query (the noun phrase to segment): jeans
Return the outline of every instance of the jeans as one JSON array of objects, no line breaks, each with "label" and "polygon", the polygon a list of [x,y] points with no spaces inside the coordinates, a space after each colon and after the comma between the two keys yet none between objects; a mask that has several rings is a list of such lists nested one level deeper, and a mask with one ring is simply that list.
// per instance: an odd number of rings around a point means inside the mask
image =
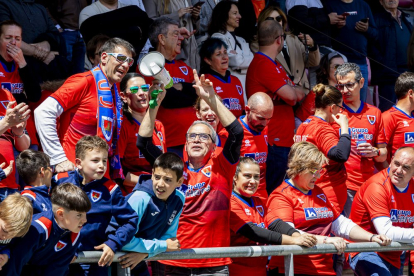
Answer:
[{"label": "jeans", "polygon": [[358,276],[399,276],[399,269],[389,263],[380,257],[377,253],[373,252],[362,252],[357,255],[353,258],[349,257],[350,259],[350,265],[354,272]]},{"label": "jeans", "polygon": [[365,81],[364,80],[364,85],[362,89],[360,91],[360,100],[364,102],[366,102],[367,97],[368,85],[368,66],[365,62],[365,64],[357,64],[360,68],[362,75]]},{"label": "jeans", "polygon": [[266,163],[267,168],[266,171],[266,189],[269,195],[279,186],[281,185],[285,178],[287,167],[288,155],[291,147],[279,147],[275,145],[268,145],[268,155]]},{"label": "jeans", "polygon": [[0,188],[0,202],[2,202],[8,195],[18,192],[18,190],[17,189],[5,188]]},{"label": "jeans", "polygon": [[85,71],[84,68],[86,48],[84,41],[79,31],[63,31],[61,34],[63,37],[66,45],[67,55],[66,57],[69,62],[70,60],[72,67],[72,74],[80,73]]},{"label": "jeans", "polygon": [[193,268],[181,267],[166,265],[165,274],[167,276],[191,276],[195,275],[204,276],[208,276],[212,275],[219,276],[225,276],[229,275],[229,271],[227,266],[207,267]]}]

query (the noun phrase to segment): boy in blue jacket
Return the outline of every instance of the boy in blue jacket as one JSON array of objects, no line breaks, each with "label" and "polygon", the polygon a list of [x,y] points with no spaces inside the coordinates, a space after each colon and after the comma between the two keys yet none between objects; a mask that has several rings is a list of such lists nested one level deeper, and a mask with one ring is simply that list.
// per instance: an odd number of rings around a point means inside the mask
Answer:
[{"label": "boy in blue jacket", "polygon": [[[70,182],[81,188],[87,195],[91,202],[92,206],[91,210],[87,214],[87,222],[81,232],[82,236],[79,251],[83,251],[104,250],[98,264],[89,263],[72,265],[70,268],[70,275],[108,275],[108,268],[111,264],[115,253],[131,240],[136,231],[138,221],[138,217],[136,213],[130,206],[116,183],[104,177],[107,167],[109,147],[103,139],[97,136],[84,136],[77,142],[75,150],[77,170],[59,174],[54,179],[57,185],[66,182]],[[106,234],[106,230],[110,222],[113,216],[119,225],[114,233]]]},{"label": "boy in blue jacket", "polygon": [[86,223],[86,212],[90,210],[91,204],[87,196],[81,189],[70,183],[65,183],[53,189],[51,195],[52,209],[35,215],[33,217],[29,231],[23,238],[13,239],[10,247],[11,253],[11,258],[2,271],[2,275],[12,276],[16,275],[27,276],[63,276],[67,275],[70,262],[72,261],[80,242],[79,236],[83,225]]},{"label": "boy in blue jacket", "polygon": [[49,189],[51,185],[52,171],[50,164],[50,160],[49,156],[42,152],[29,149],[21,152],[16,160],[16,168],[20,176],[26,184],[31,185],[25,187],[21,194],[26,197],[32,202],[33,208],[33,213],[35,214],[46,211],[51,210],[52,206],[49,194]]},{"label": "boy in blue jacket", "polygon": [[[11,256],[10,251],[10,244],[13,238],[17,237],[21,237],[25,235],[29,230],[32,219],[33,211],[30,201],[26,198],[21,196],[18,192],[13,194],[9,195],[0,203],[0,270],[2,270],[3,266],[8,262]],[[12,256],[14,258],[16,257]]]},{"label": "boy in blue jacket", "polygon": [[156,158],[153,168],[152,175],[141,175],[138,183],[128,198],[128,203],[137,213],[139,218],[137,231],[131,241],[121,249],[128,251],[133,251],[139,253],[129,253],[119,258],[123,267],[131,267],[133,275],[147,275],[147,266],[142,260],[147,256],[151,257],[163,252],[180,250],[180,244],[176,237],[179,219],[184,205],[185,199],[184,194],[176,189],[183,183],[183,170],[184,166],[183,162],[179,156],[173,153],[165,153]]}]

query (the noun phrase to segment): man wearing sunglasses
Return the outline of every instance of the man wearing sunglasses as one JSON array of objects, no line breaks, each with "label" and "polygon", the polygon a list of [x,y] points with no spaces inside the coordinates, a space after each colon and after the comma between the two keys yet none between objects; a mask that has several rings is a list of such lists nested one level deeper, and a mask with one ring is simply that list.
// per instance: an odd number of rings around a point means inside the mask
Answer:
[{"label": "man wearing sunglasses", "polygon": [[292,82],[281,65],[275,61],[277,56],[282,50],[284,43],[284,35],[283,30],[279,23],[273,20],[266,20],[261,23],[258,31],[259,51],[255,55],[247,71],[246,86],[247,98],[251,97],[255,93],[260,92],[264,92],[269,95],[272,100],[274,105],[273,116],[269,123],[268,130],[268,146],[267,167],[272,169],[266,171],[266,182],[268,193],[270,193],[283,182],[287,167],[287,160],[291,145],[293,144],[293,138],[295,126],[294,112],[292,107],[305,96],[303,90]]},{"label": "man wearing sunglasses", "polygon": [[[44,101],[35,111],[36,126],[43,149],[51,158],[51,165],[55,167],[56,172],[66,172],[74,169],[75,155],[75,145],[80,138],[86,135],[97,135],[104,139],[110,147],[110,159],[114,161],[118,160],[116,146],[121,125],[121,114],[120,109],[122,105],[116,84],[120,82],[132,64],[135,53],[133,46],[128,42],[118,38],[112,38],[105,43],[100,50],[101,60],[98,66],[87,72],[73,75],[51,96]],[[120,162],[111,162],[111,168],[112,178],[118,177]],[[59,134],[56,130],[57,118],[59,118]]]},{"label": "man wearing sunglasses", "polygon": [[[165,99],[162,103],[160,110],[158,119],[164,124],[167,138],[167,151],[176,153],[182,157],[183,149],[185,142],[185,131],[197,119],[194,110],[193,106],[197,98],[197,95],[193,87],[194,77],[193,79],[192,68],[181,60],[176,60],[177,55],[181,54],[181,44],[184,38],[180,32],[178,22],[168,17],[161,17],[153,21],[149,31],[149,39],[154,48],[165,57],[165,68],[173,79],[174,83],[173,87],[167,89],[167,93]],[[151,77],[145,77],[146,83],[151,83],[154,79]]]},{"label": "man wearing sunglasses", "polygon": [[[216,133],[211,125],[203,121],[197,121],[192,124],[185,135],[186,140],[185,144],[189,162],[185,162],[184,171],[184,181],[179,190],[183,192],[186,198],[177,233],[177,238],[180,242],[182,248],[219,247],[230,246],[230,235],[229,226],[230,212],[229,208],[233,181],[232,181],[240,154],[240,150],[243,137],[243,130],[237,119],[224,105],[216,94],[212,82],[205,79],[203,74],[199,80],[196,70],[194,70],[195,87],[199,95],[217,115],[229,134],[228,138],[220,154],[214,156]],[[227,265],[231,263],[230,258],[219,258],[215,259],[189,260],[166,260],[161,262],[166,265],[166,275],[229,275]],[[157,157],[162,154],[161,150],[153,144],[152,136],[156,117],[159,106],[149,109],[142,122],[138,134],[137,145],[140,151],[146,157],[148,162],[152,165]],[[166,94],[162,93],[158,97],[159,105]],[[164,192],[161,188],[160,193]]]},{"label": "man wearing sunglasses", "polygon": [[[385,161],[387,156],[386,141],[382,119],[381,110],[360,100],[360,92],[364,85],[365,80],[362,76],[361,71],[358,65],[354,63],[345,63],[337,68],[335,75],[337,82],[336,88],[342,93],[344,110],[342,112],[348,116],[351,141],[351,151],[350,156],[345,164],[347,175],[346,185],[348,190],[348,197],[344,207],[344,216],[349,217],[354,196],[364,182],[374,174],[374,162],[381,162]],[[335,124],[333,125],[339,132],[339,126]]]}]

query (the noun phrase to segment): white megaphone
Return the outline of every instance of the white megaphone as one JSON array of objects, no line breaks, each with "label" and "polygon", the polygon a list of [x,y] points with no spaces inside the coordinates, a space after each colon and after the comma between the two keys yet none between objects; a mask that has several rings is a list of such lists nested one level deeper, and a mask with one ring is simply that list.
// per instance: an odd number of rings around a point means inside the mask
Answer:
[{"label": "white megaphone", "polygon": [[148,53],[142,57],[139,63],[139,70],[143,76],[152,77],[164,83],[166,89],[167,89],[173,86],[173,80],[166,69],[164,68],[165,64],[165,58],[160,52],[154,51]]}]

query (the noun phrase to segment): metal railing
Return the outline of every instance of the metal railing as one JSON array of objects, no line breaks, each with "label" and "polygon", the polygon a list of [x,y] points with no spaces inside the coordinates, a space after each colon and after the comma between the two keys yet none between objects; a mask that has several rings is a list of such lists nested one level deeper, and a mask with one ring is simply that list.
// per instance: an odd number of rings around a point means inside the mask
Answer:
[{"label": "metal railing", "polygon": [[[332,244],[322,244],[309,248],[305,248],[300,246],[292,245],[264,246],[251,246],[229,247],[205,248],[184,249],[180,251],[162,253],[154,257],[146,259],[149,261],[164,260],[193,259],[215,258],[232,257],[230,258],[243,257],[283,256],[284,256],[285,272],[285,276],[293,276],[294,272],[293,259],[295,255],[328,254],[334,254],[338,252]],[[380,252],[395,251],[414,250],[414,244],[405,244],[396,242],[392,242],[390,246],[381,246],[374,242],[368,242],[364,243],[352,243],[347,245],[345,252]],[[78,254],[78,259],[74,262],[79,263],[97,263],[102,253],[98,251],[86,251]],[[130,270],[122,268],[118,262],[118,274],[120,276],[130,276]],[[119,257],[127,253],[125,252],[117,252],[114,257],[114,262],[117,262]]]}]

